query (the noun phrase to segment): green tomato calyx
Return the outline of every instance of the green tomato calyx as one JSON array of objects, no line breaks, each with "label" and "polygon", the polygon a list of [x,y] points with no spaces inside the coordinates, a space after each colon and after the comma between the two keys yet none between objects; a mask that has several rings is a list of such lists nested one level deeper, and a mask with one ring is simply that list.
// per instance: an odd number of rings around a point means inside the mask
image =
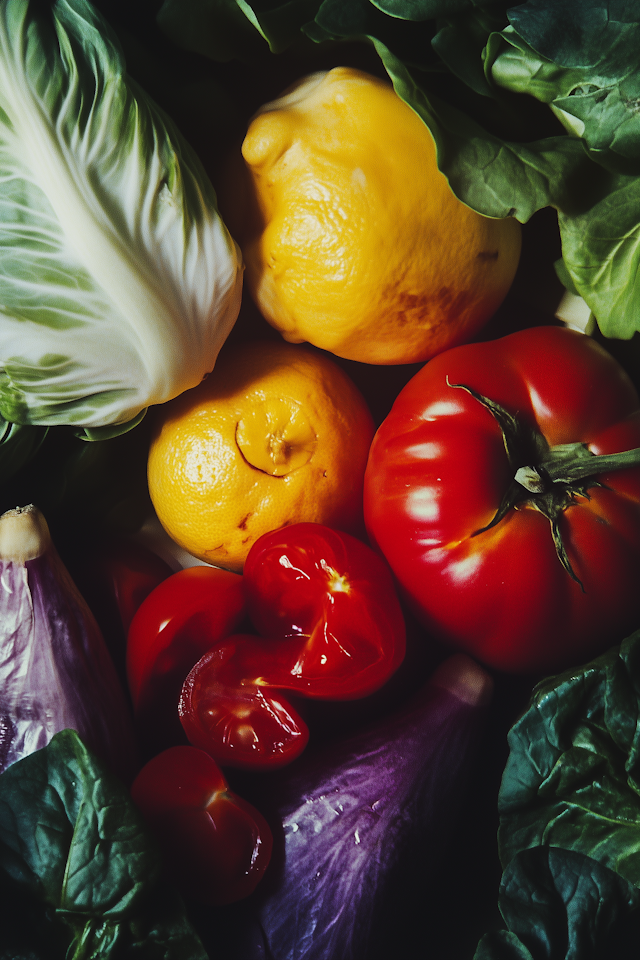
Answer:
[{"label": "green tomato calyx", "polygon": [[567,572],[584,592],[584,586],[572,567],[562,536],[560,525],[564,512],[581,501],[590,499],[589,488],[607,486],[598,478],[601,474],[640,465],[640,448],[602,455],[594,454],[585,443],[579,442],[558,445],[551,447],[540,432],[495,402],[466,385],[450,383],[447,377],[449,387],[465,390],[490,412],[500,427],[508,460],[513,472],[513,479],[505,491],[495,515],[487,525],[475,531],[471,536],[476,536],[496,526],[513,509],[533,508],[543,514],[550,522],[552,537],[558,558]]}]

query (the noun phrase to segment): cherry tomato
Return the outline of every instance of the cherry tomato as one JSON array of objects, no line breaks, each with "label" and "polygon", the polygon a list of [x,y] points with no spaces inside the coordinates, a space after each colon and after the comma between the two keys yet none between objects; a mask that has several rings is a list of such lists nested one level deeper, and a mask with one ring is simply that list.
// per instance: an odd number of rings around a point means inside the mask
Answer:
[{"label": "cherry tomato", "polygon": [[164,560],[141,544],[128,538],[109,541],[100,548],[94,561],[101,578],[108,587],[117,605],[125,635],[125,637],[135,614],[142,603],[155,587],[172,575],[173,571]]},{"label": "cherry tomato", "polygon": [[139,606],[153,589],[173,573],[171,567],[157,555],[140,543],[125,537],[116,537],[98,542],[90,552],[74,556],[70,567],[73,578],[90,607],[100,626],[122,683],[126,686],[126,637],[131,622]]},{"label": "cherry tomato", "polygon": [[193,666],[210,647],[240,628],[245,618],[245,605],[241,575],[213,567],[195,566],[174,573],[149,594],[133,618],[127,639],[127,675],[141,740],[149,752],[185,740],[178,718],[177,707],[183,681]]},{"label": "cherry tomato", "polygon": [[223,766],[260,770],[280,767],[297,758],[307,745],[309,734],[306,724],[281,690],[272,687],[262,675],[274,663],[294,663],[299,645],[290,641],[273,641],[251,635],[237,635],[227,638],[203,656],[185,680],[179,702],[179,716],[189,742],[205,750]]},{"label": "cherry tomato", "polygon": [[251,621],[259,634],[227,637],[196,664],[183,685],[178,712],[189,742],[208,751],[220,764],[255,769],[281,766],[296,758],[305,747],[310,733],[285,692],[304,698],[339,700],[361,698],[382,687],[404,658],[406,639],[404,620],[389,567],[370,547],[350,535],[313,523],[300,523],[263,535],[252,547],[244,567],[243,586]]},{"label": "cherry tomato", "polygon": [[263,535],[252,547],[244,567],[244,587],[250,617],[257,631],[265,637],[292,638],[295,656],[274,657],[261,669],[264,683],[295,691],[307,697],[337,700],[363,697],[380,688],[398,668],[404,657],[406,641],[405,623],[390,569],[385,561],[364,543],[352,536],[315,523],[298,523]]},{"label": "cherry tomato", "polygon": [[219,767],[208,754],[191,746],[175,746],[156,755],[141,769],[131,788],[132,797],[156,835],[172,878],[186,896],[208,904],[228,904],[251,894],[264,874],[270,860],[272,849],[272,834],[264,817],[250,804],[231,791]]},{"label": "cherry tomato", "polygon": [[[433,636],[466,651],[484,663],[504,671],[543,674],[581,663],[621,638],[636,625],[640,556],[640,469],[635,458],[640,442],[639,399],[629,378],[608,353],[591,338],[561,327],[530,328],[495,341],[461,346],[439,355],[422,368],[401,392],[372,443],[365,481],[365,514],[369,535],[389,562],[408,601]],[[636,450],[620,469],[596,456]]]}]

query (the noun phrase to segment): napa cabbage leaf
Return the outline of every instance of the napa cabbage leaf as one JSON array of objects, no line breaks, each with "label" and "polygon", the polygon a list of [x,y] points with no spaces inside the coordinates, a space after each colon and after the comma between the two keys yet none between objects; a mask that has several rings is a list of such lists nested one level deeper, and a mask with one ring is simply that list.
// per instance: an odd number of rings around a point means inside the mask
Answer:
[{"label": "napa cabbage leaf", "polygon": [[198,159],[170,120],[127,75],[122,51],[113,33],[88,0],[55,0],[47,5],[30,0],[5,0],[0,6],[0,414],[7,423],[45,426],[69,424],[85,431],[87,439],[112,436],[138,422],[148,406],[161,403],[198,384],[213,367],[220,349],[239,311],[242,277],[241,255],[218,213],[215,193]]}]

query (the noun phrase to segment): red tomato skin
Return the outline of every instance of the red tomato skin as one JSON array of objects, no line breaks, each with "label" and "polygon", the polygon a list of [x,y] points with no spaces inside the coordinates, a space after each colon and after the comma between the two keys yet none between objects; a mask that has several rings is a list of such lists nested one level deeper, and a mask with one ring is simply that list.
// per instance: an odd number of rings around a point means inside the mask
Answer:
[{"label": "red tomato skin", "polygon": [[298,640],[297,655],[276,657],[262,667],[261,676],[268,685],[294,691],[306,697],[335,700],[358,699],[378,690],[396,670],[404,658],[406,646],[405,622],[392,575],[387,563],[366,544],[352,536],[316,523],[298,523],[264,534],[252,547],[244,566],[244,589],[251,622],[262,636]]},{"label": "red tomato skin", "polygon": [[111,537],[97,543],[91,551],[74,561],[71,570],[73,578],[98,621],[122,681],[126,686],[126,637],[131,622],[138,608],[151,591],[174,572],[160,556],[141,544],[127,537]]},{"label": "red tomato skin", "polygon": [[241,581],[251,622],[260,635],[247,634],[228,636],[202,656],[183,684],[178,711],[188,742],[206,751],[222,765],[256,770],[278,768],[297,758],[307,744],[310,731],[289,699],[289,693],[305,698],[338,700],[362,698],[379,689],[403,661],[406,643],[405,622],[390,569],[385,560],[359,539],[316,523],[300,523],[263,535],[249,551]]},{"label": "red tomato skin", "polygon": [[225,777],[215,762],[207,753],[190,746],[175,746],[156,755],[140,771],[131,788],[132,798],[156,835],[173,879],[186,896],[208,904],[223,905],[242,899],[253,892],[269,864],[273,845],[272,833],[265,819],[258,810],[229,789]]},{"label": "red tomato skin", "polygon": [[133,618],[127,640],[127,677],[141,739],[150,751],[183,741],[177,710],[182,684],[192,667],[209,648],[239,629],[247,617],[241,575],[209,566],[194,566],[174,573],[149,594]]},{"label": "red tomato skin", "polygon": [[544,327],[524,330],[496,341],[456,347],[431,361],[406,385],[373,440],[365,478],[365,517],[370,538],[387,559],[410,606],[435,638],[466,651],[488,666],[504,671],[541,675],[579,664],[623,638],[637,622],[637,585],[640,572],[640,468],[630,468],[600,476],[607,488],[595,487],[562,513],[561,530],[571,564],[585,590],[562,568],[552,541],[549,520],[532,508],[513,510],[492,529],[473,536],[493,518],[512,475],[497,421],[475,398],[452,385],[465,384],[536,427],[552,445],[582,441],[596,454],[640,447],[640,414],[637,393],[623,369],[591,338],[562,328]]},{"label": "red tomato skin", "polygon": [[124,631],[126,635],[135,614],[142,603],[153,590],[173,573],[171,567],[160,557],[136,541],[123,539],[111,541],[103,545],[94,561],[104,582],[108,585],[118,608]]},{"label": "red tomato skin", "polygon": [[268,770],[284,766],[299,756],[308,744],[309,730],[299,714],[282,692],[270,686],[263,678],[261,668],[267,669],[273,661],[295,662],[297,645],[288,639],[280,642],[250,635],[235,635],[227,638],[204,655],[190,672],[183,685],[178,708],[180,719],[189,742],[210,754],[221,766],[252,770]]}]

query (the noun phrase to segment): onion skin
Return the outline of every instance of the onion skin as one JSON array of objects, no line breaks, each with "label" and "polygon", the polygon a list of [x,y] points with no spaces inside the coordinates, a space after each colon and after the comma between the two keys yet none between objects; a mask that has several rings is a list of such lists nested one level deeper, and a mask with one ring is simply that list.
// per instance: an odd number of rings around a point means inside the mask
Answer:
[{"label": "onion skin", "polygon": [[9,511],[0,518],[0,772],[29,754],[47,745],[55,733],[70,728],[127,783],[135,773],[135,742],[128,705],[114,666],[95,618],[77,589],[51,541],[46,521],[38,509],[31,505]]}]

